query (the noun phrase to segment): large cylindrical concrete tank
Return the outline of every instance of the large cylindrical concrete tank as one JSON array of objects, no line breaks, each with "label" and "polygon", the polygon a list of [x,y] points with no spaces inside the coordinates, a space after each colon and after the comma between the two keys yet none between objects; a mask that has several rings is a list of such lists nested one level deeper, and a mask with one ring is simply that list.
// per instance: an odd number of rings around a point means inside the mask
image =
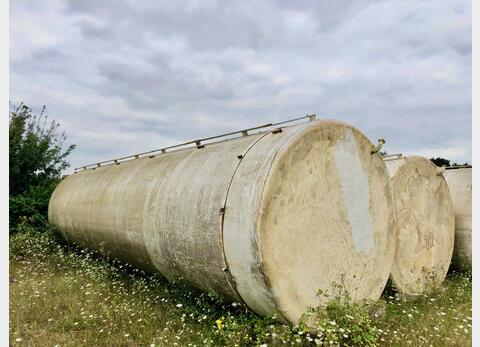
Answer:
[{"label": "large cylindrical concrete tank", "polygon": [[446,276],[451,260],[454,244],[454,218],[453,205],[447,185],[440,169],[427,158],[416,156],[393,155],[384,158],[392,179],[396,210],[397,246],[395,258],[392,268],[391,279],[398,291],[408,295],[418,295],[431,287],[442,283]]},{"label": "large cylindrical concrete tank", "polygon": [[453,202],[455,213],[455,243],[452,264],[458,268],[472,268],[472,167],[453,167],[446,170],[444,175],[450,190]]},{"label": "large cylindrical concrete tank", "polygon": [[309,306],[316,306],[326,298],[316,296],[319,289],[331,293],[339,284],[350,292],[354,300],[376,299],[380,296],[390,273],[394,252],[394,217],[393,194],[387,169],[380,156],[372,153],[373,144],[351,125],[334,121],[310,121],[304,123],[200,146],[132,160],[82,171],[71,175],[62,181],[53,194],[49,206],[49,221],[58,227],[65,238],[92,248],[111,252],[115,256],[143,267],[156,269],[169,279],[175,280],[180,278],[201,289],[217,293],[230,300],[244,303],[258,314],[277,317],[280,321],[296,323]]}]

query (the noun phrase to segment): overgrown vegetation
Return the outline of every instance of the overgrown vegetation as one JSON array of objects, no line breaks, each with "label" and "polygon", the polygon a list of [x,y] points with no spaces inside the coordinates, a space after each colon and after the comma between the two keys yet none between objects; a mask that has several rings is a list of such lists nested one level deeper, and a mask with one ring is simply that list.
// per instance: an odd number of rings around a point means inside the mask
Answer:
[{"label": "overgrown vegetation", "polygon": [[40,227],[45,224],[50,196],[61,178],[61,172],[69,166],[66,158],[76,146],[74,144],[64,148],[66,137],[65,133],[59,131],[59,124],[53,120],[51,122],[45,112],[44,106],[39,114],[35,114],[27,105],[21,104],[12,108],[9,115],[9,212],[10,232],[15,231],[22,217],[26,217],[35,225]]},{"label": "overgrown vegetation", "polygon": [[304,324],[294,327],[284,326],[269,318],[260,318],[238,303],[224,304],[217,297],[194,290],[181,283],[171,284],[158,275],[149,275],[117,261],[102,259],[94,253],[69,245],[58,239],[50,228],[40,233],[25,220],[18,227],[18,232],[10,237],[10,336],[12,345],[58,346],[204,346],[270,346],[281,345],[312,346],[317,345],[358,346],[462,346],[471,345],[471,276],[465,273],[451,273],[441,288],[427,295],[408,301],[401,299],[390,287],[376,304],[354,304],[340,286],[338,296],[325,309],[313,308],[305,320],[315,321],[317,333],[313,334]]},{"label": "overgrown vegetation", "polygon": [[334,295],[329,294],[319,291],[318,295],[328,299],[329,303],[326,307],[321,307],[311,308],[304,316],[303,322],[300,324],[305,330],[309,327],[315,332],[318,341],[327,345],[357,346],[376,346],[380,332],[374,323],[374,319],[378,314],[383,306],[383,302],[354,302],[349,293],[342,284],[334,284]]}]

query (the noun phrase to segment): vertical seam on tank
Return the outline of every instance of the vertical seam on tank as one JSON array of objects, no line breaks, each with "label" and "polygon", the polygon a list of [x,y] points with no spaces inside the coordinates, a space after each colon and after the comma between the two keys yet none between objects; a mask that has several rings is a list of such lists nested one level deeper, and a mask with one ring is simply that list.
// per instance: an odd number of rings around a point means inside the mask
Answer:
[{"label": "vertical seam on tank", "polygon": [[238,163],[230,179],[226,192],[223,205],[220,216],[220,238],[222,253],[222,257],[224,266],[223,270],[227,273],[227,279],[230,286],[233,290],[236,295],[247,308],[252,309],[244,300],[240,294],[237,289],[236,282],[234,277],[230,271],[227,259],[225,252],[224,239],[224,224],[226,208],[228,197],[229,192],[235,176],[240,166],[242,161],[245,156],[250,150],[255,145],[263,138],[272,131],[268,131],[257,139],[251,144],[248,147],[238,158]]},{"label": "vertical seam on tank", "polygon": [[[264,181],[263,183],[262,190],[260,196],[260,207],[261,207],[266,186],[271,174],[271,171],[273,167],[279,152],[283,149],[280,147],[274,155]],[[289,322],[290,320],[286,318],[281,310],[277,300],[272,295],[271,300],[275,306],[276,312],[283,320]],[[261,267],[261,271],[260,272],[263,278],[264,283],[266,288],[272,288],[269,284],[268,277]],[[311,125],[307,122],[307,126],[302,129],[298,131],[297,135],[302,133]],[[260,258],[262,255],[260,251],[260,247],[258,247]],[[288,139],[287,143],[293,140],[292,139]],[[257,240],[257,244],[259,244],[259,240]]]},{"label": "vertical seam on tank", "polygon": [[[265,179],[263,183],[262,190],[260,196],[260,206],[258,207],[261,207],[263,199],[266,184],[269,178],[274,164],[278,154],[279,153],[281,149],[279,149],[273,156],[273,158],[268,169]],[[276,313],[280,315],[283,320],[288,321],[289,321],[281,311],[278,303],[274,296],[272,294],[271,299],[276,309]],[[268,277],[262,267],[260,267],[260,271],[266,288],[271,288],[271,286],[268,280]],[[259,246],[258,249],[259,257],[262,257],[261,251]],[[257,241],[257,245],[259,245],[259,238]],[[258,224],[258,219],[257,222]]]}]

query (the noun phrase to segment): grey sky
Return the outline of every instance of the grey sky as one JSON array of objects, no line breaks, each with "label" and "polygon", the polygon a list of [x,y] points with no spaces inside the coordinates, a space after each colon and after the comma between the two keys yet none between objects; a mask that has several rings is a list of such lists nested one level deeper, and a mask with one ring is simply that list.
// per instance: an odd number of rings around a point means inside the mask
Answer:
[{"label": "grey sky", "polygon": [[381,136],[387,140],[386,151],[442,156],[458,161],[471,161],[471,1],[275,1],[176,1],[168,2],[129,0],[122,1],[64,0],[40,1],[16,0],[11,2],[11,58],[10,100],[14,103],[23,101],[35,109],[46,103],[48,114],[59,122],[77,148],[71,156],[72,167],[228,131],[312,113],[324,118],[343,120],[356,126],[374,141]]}]

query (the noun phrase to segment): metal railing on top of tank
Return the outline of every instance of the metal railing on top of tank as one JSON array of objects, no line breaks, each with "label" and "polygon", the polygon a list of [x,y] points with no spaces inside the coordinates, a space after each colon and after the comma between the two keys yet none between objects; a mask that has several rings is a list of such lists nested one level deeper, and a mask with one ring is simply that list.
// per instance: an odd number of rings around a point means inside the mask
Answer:
[{"label": "metal railing on top of tank", "polygon": [[123,162],[148,156],[153,158],[157,154],[165,153],[169,150],[194,144],[197,148],[201,148],[204,146],[204,142],[229,136],[239,134],[242,136],[248,136],[250,131],[272,127],[305,119],[309,119],[311,121],[316,119],[316,114],[307,114],[307,115],[275,123],[269,123],[254,127],[240,130],[223,134],[194,140],[158,149],[139,153],[94,163],[75,168],[73,173],[89,169],[94,169],[101,166],[115,164],[117,165]]},{"label": "metal railing on top of tank", "polygon": [[[394,160],[399,159],[404,157],[405,156],[401,153],[397,153],[393,154],[389,154],[381,155],[382,159],[387,160]],[[459,165],[447,166],[442,166],[443,169],[443,167],[446,169],[444,170],[449,170],[465,168],[472,168],[472,165],[468,165],[470,164],[466,165]]]},{"label": "metal railing on top of tank", "polygon": [[460,169],[463,168],[472,168],[472,165],[454,165],[456,166],[452,166],[446,167],[446,170]]},{"label": "metal railing on top of tank", "polygon": [[398,159],[403,158],[403,154],[401,153],[397,153],[393,154],[389,154],[381,155],[382,159],[389,160],[394,160]]}]

